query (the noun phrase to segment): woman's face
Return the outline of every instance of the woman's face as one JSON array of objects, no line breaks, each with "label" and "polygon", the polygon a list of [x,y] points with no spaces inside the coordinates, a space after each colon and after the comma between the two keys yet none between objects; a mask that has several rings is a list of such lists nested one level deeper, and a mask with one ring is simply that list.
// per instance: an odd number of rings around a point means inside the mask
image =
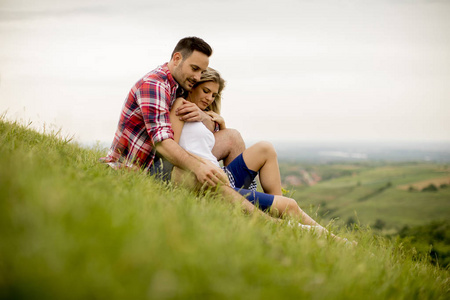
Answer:
[{"label": "woman's face", "polygon": [[190,97],[190,101],[197,105],[201,110],[205,110],[209,105],[214,102],[216,96],[217,96],[219,88],[219,84],[215,82],[211,81],[207,82],[205,82],[200,84],[191,91]]}]

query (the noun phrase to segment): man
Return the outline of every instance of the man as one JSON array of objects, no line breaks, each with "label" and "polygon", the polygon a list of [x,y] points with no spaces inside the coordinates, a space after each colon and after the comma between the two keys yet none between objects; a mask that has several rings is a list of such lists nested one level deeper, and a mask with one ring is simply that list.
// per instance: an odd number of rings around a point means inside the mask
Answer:
[{"label": "man", "polygon": [[[170,178],[172,164],[184,170],[193,172],[200,183],[214,186],[220,183],[226,184],[228,180],[218,168],[201,162],[180,147],[173,139],[173,132],[169,119],[170,110],[176,98],[190,91],[195,83],[200,79],[202,73],[208,66],[212,50],[206,42],[196,37],[188,37],[179,41],[172,54],[170,61],[148,73],[135,84],[129,93],[122,110],[117,130],[111,147],[106,158],[100,159],[115,168],[124,167],[143,168],[154,174],[166,179]],[[233,159],[245,149],[245,144],[237,131],[231,130],[224,130],[216,133],[217,143],[213,153],[226,164]],[[203,121],[208,128],[214,128],[214,123],[208,115],[191,103],[186,101],[183,106],[179,108],[178,115],[185,121]]]}]

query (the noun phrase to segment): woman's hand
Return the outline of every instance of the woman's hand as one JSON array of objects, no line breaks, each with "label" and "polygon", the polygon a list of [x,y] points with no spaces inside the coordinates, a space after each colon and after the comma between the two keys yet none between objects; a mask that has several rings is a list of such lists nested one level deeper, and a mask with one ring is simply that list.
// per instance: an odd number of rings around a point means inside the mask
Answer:
[{"label": "woman's hand", "polygon": [[223,117],[216,113],[212,111],[206,111],[206,115],[207,114],[211,117],[212,121],[213,121],[219,124],[219,127],[221,130],[226,128],[225,123],[225,121]]}]

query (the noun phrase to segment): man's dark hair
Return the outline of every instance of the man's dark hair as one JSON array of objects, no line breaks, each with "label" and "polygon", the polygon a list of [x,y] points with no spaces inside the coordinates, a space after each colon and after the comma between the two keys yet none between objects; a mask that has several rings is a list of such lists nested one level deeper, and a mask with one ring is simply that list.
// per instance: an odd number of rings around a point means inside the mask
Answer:
[{"label": "man's dark hair", "polygon": [[171,58],[173,57],[174,53],[179,52],[183,55],[183,60],[187,59],[194,51],[198,51],[208,56],[209,57],[211,56],[213,51],[209,44],[206,43],[203,39],[196,37],[187,37],[180,40],[172,53]]}]

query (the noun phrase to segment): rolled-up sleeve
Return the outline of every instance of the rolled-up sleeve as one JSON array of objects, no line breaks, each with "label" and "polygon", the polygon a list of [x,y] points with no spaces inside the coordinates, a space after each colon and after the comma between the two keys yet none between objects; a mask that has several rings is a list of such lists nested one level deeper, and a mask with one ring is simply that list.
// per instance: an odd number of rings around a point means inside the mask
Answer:
[{"label": "rolled-up sleeve", "polygon": [[136,99],[140,107],[147,131],[153,145],[166,139],[173,139],[174,135],[170,121],[170,110],[171,96],[169,88],[160,82],[156,81],[149,82],[144,82],[136,91]]}]

